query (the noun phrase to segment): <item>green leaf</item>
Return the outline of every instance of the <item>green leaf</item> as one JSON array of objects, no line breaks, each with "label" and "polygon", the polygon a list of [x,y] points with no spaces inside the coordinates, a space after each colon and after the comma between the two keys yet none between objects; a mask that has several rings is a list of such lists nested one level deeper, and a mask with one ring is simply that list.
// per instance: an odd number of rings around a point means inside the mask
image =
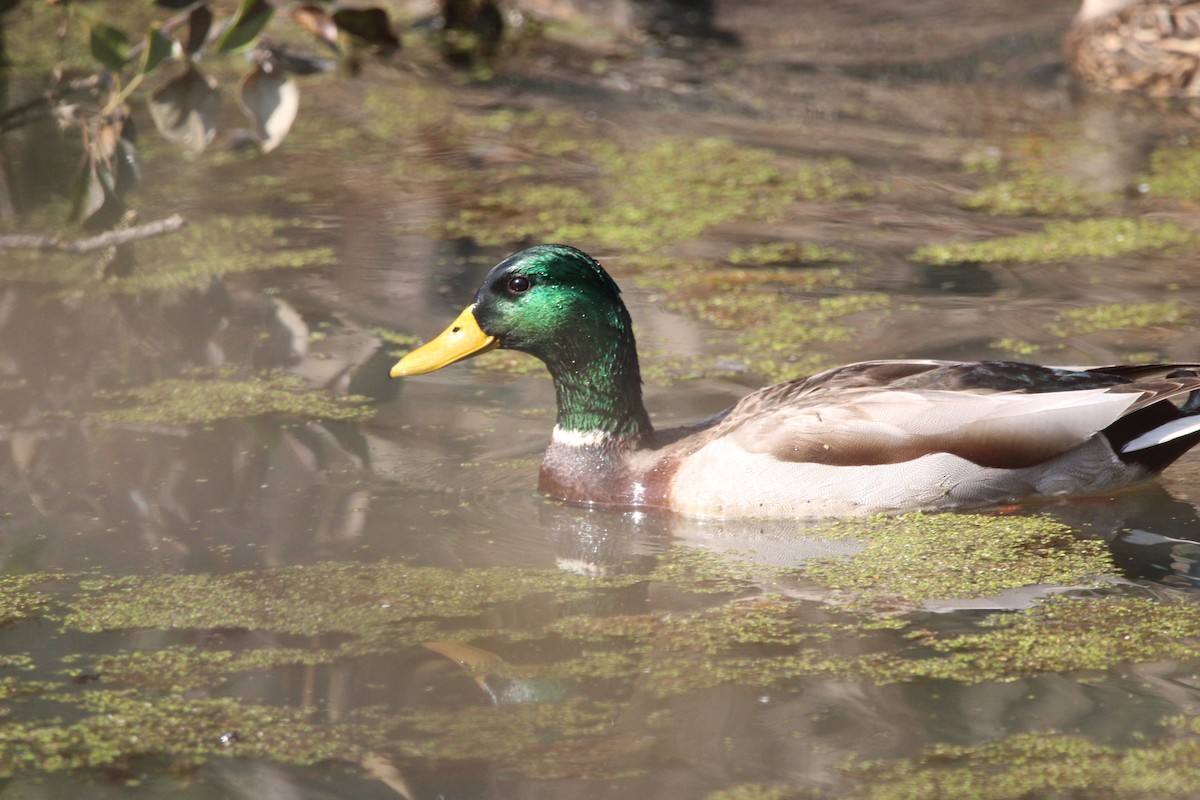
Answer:
[{"label": "green leaf", "polygon": [[92,27],[90,35],[90,47],[93,57],[106,67],[114,71],[122,69],[128,60],[130,45],[128,38],[121,30],[101,23],[95,23]]},{"label": "green leaf", "polygon": [[96,214],[103,206],[106,198],[103,183],[98,174],[96,162],[89,157],[76,175],[72,185],[72,205],[69,218],[72,222],[80,222]]},{"label": "green leaf", "polygon": [[136,129],[132,120],[125,120],[113,159],[115,178],[114,190],[119,197],[124,197],[140,184],[142,172],[136,145]]},{"label": "green leaf", "polygon": [[195,54],[205,43],[213,21],[213,15],[206,3],[193,9],[189,15],[188,34],[185,46],[185,52],[189,55]]},{"label": "green leaf", "polygon": [[161,31],[156,25],[147,32],[143,50],[143,57],[139,69],[140,74],[148,74],[158,67],[162,62],[171,57],[174,47],[174,41]]},{"label": "green leaf", "polygon": [[264,0],[243,0],[238,10],[217,44],[217,53],[227,53],[243,49],[251,45],[262,32],[274,12],[274,8]]},{"label": "green leaf", "polygon": [[82,224],[86,230],[105,230],[116,224],[124,210],[125,206],[115,189],[116,178],[111,169],[110,165],[89,155],[83,167],[77,175],[74,190],[74,200],[71,212],[71,221]]}]

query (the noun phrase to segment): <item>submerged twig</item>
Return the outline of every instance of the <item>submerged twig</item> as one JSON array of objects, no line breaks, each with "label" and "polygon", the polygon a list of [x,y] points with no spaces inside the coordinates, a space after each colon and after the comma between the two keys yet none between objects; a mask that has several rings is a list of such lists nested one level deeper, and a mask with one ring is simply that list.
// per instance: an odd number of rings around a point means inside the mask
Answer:
[{"label": "submerged twig", "polygon": [[27,249],[74,253],[85,253],[109,247],[114,247],[140,240],[175,232],[185,226],[186,220],[178,213],[167,218],[119,230],[111,231],[85,239],[66,241],[57,236],[35,235],[14,235],[0,236],[0,251],[15,249]]}]

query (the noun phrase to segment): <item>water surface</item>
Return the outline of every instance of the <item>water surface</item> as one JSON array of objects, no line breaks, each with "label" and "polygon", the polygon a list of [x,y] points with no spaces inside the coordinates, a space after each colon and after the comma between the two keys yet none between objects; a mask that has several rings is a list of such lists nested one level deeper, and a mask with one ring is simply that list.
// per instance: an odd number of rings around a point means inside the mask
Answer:
[{"label": "water surface", "polygon": [[[624,288],[645,360],[648,408],[661,426],[713,414],[764,381],[863,358],[1019,358],[1063,364],[1200,359],[1191,322],[1194,214],[1189,187],[1173,180],[1194,157],[1189,109],[1079,95],[1065,76],[1057,44],[1074,10],[1069,2],[728,3],[717,23],[741,42],[656,42],[567,26],[519,39],[488,80],[466,79],[414,44],[399,66],[305,80],[300,118],[283,147],[265,158],[232,151],[223,137],[201,158],[186,159],[145,129],[139,215],[185,214],[185,232],[135,246],[129,271],[114,278],[87,260],[4,253],[0,306],[3,562],[0,754],[6,796],[657,798],[1195,796],[1200,625],[1194,622],[1200,461],[1188,456],[1157,483],[1101,498],[1051,503],[984,519],[968,516],[831,528],[804,523],[695,521],[574,509],[535,494],[537,464],[553,421],[553,387],[537,365],[502,353],[398,384],[383,378],[396,355],[444,327],[497,259],[529,242],[564,238],[599,257]],[[920,248],[1003,239],[1091,218],[1176,226],[1173,243],[1117,252],[1140,228],[1098,243],[1099,255],[921,256]],[[73,168],[66,139],[45,130],[12,134],[5,143],[18,209],[9,232],[61,218],[67,201],[33,181]],[[14,95],[36,91],[37,62],[10,35]],[[39,11],[8,21],[36,31]]]}]

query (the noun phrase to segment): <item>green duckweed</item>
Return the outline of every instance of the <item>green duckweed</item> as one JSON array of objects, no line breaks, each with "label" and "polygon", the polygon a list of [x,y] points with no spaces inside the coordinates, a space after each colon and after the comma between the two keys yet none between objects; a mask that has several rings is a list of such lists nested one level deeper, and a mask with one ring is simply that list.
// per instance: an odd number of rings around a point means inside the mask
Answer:
[{"label": "green duckweed", "polygon": [[1148,173],[1141,178],[1141,188],[1148,193],[1192,201],[1200,199],[1200,148],[1193,144],[1182,146],[1160,148],[1151,153]]},{"label": "green duckweed", "polygon": [[1106,330],[1129,329],[1179,325],[1186,323],[1190,316],[1188,309],[1181,301],[1171,301],[1097,305],[1074,309],[1068,309],[1059,313],[1057,322],[1048,327],[1051,332],[1058,336],[1084,335]]},{"label": "green duckweed", "polygon": [[847,775],[860,784],[847,795],[856,800],[922,800],[926,798],[971,798],[979,800],[1018,800],[1035,797],[1099,797],[1121,800],[1187,798],[1195,796],[1196,764],[1200,756],[1200,740],[1167,738],[1134,747],[1120,748],[1101,746],[1081,736],[1047,732],[1024,733],[975,746],[939,745],[928,747],[918,759],[882,762],[845,768]]},{"label": "green duckweed", "polygon": [[269,373],[242,379],[233,379],[194,373],[188,377],[164,379],[142,387],[105,393],[100,397],[111,408],[91,414],[98,420],[121,424],[209,424],[222,420],[247,419],[263,415],[278,414],[310,419],[350,421],[364,421],[373,415],[373,409],[365,405],[365,398],[331,396],[326,393],[307,389],[301,379],[284,373]]},{"label": "green duckweed", "polygon": [[626,252],[655,252],[673,243],[693,238],[714,225],[740,219],[776,220],[788,204],[803,200],[826,201],[865,196],[873,190],[857,177],[853,165],[843,159],[810,162],[790,168],[780,165],[769,151],[740,146],[728,140],[667,138],[630,150],[594,142],[589,153],[610,190],[601,197],[598,190],[540,182],[517,182],[480,197],[475,208],[467,209],[446,228],[450,236],[470,236],[482,244],[505,244],[524,240],[593,242],[596,248],[618,248]]},{"label": "green duckweed", "polygon": [[969,262],[989,263],[996,262],[1030,263],[1064,261],[1085,258],[1100,259],[1140,252],[1159,250],[1195,242],[1196,235],[1171,222],[1147,219],[1105,218],[1066,222],[1062,221],[1048,223],[1042,232],[1005,237],[977,242],[926,246],[917,249],[911,256],[912,260],[937,265],[945,265]]},{"label": "green duckweed", "polygon": [[969,195],[961,204],[966,208],[998,216],[1085,216],[1114,201],[1116,197],[1109,193],[1092,192],[1070,178],[1048,175],[1041,172],[1026,170],[1016,177],[993,183]]},{"label": "green duckweed", "polygon": [[765,266],[828,263],[845,263],[853,260],[853,255],[845,250],[811,243],[771,242],[746,246],[731,251],[727,257],[730,263],[737,265]]},{"label": "green duckweed", "polygon": [[973,598],[990,596],[1005,590],[1036,584],[1092,585],[1115,570],[1104,543],[1081,538],[1065,525],[1040,517],[939,514],[935,515],[912,514],[865,524],[846,523],[832,530],[840,535],[865,535],[868,545],[856,555],[804,568],[807,576],[831,588],[845,590],[856,604],[888,603],[919,604],[928,599]]}]

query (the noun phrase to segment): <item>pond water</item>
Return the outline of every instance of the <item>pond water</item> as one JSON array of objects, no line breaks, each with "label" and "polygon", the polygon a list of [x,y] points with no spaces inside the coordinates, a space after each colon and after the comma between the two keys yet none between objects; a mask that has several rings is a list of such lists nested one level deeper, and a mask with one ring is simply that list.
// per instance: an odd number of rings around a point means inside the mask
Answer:
[{"label": "pond water", "polygon": [[[719,40],[654,43],[575,21],[520,32],[488,78],[450,70],[415,33],[392,64],[302,79],[300,116],[282,147],[263,157],[229,146],[239,117],[230,97],[210,151],[192,159],[157,137],[140,105],[142,185],[130,201],[141,223],[180,212],[188,226],[114,254],[0,253],[0,564],[0,797],[591,798],[1195,797],[1200,760],[1199,456],[1186,457],[1157,482],[1105,497],[1050,503],[1009,512],[834,524],[698,521],[577,509],[536,495],[537,466],[553,422],[553,387],[537,363],[502,352],[402,383],[385,379],[396,356],[445,327],[498,258],[533,241],[565,240],[597,255],[624,288],[642,350],[650,412],[662,426],[712,414],[761,383],[863,358],[1013,358],[1061,364],[1200,359],[1193,323],[1198,159],[1189,109],[1079,94],[1065,75],[1058,44],[1075,9],[1071,1],[728,3],[718,9]],[[11,233],[52,229],[65,215],[79,144],[50,123],[6,134]],[[49,67],[35,44],[56,22],[39,4],[7,16],[10,106],[38,91]]]}]

